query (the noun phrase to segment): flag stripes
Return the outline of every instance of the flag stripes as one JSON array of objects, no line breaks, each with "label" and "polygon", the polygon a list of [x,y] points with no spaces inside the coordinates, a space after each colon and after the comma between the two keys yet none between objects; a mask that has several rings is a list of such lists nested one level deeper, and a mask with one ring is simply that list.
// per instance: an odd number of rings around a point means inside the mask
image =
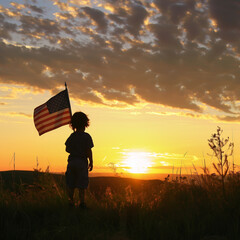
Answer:
[{"label": "flag stripes", "polygon": [[35,124],[36,124],[40,125],[41,123],[46,122],[47,125],[47,121],[51,120],[55,118],[56,119],[61,117],[63,113],[64,114],[68,113],[69,116],[69,110],[67,109],[62,110],[58,112],[51,114],[50,115],[47,109],[46,109],[41,115],[36,117],[35,120]]},{"label": "flag stripes", "polygon": [[45,103],[43,104],[38,107],[34,109],[34,116],[40,112],[46,105]]},{"label": "flag stripes", "polygon": [[39,130],[43,130],[41,129],[49,126],[58,122],[60,122],[65,119],[69,119],[70,120],[71,118],[68,110],[67,112],[66,112],[62,114],[56,114],[58,115],[52,114],[50,115],[56,115],[55,116],[51,116],[45,119],[46,120],[41,120],[37,123],[38,129]]},{"label": "flag stripes", "polygon": [[47,132],[55,129],[62,126],[70,123],[71,119],[71,113],[70,104],[67,92],[64,92],[68,90],[66,89],[50,99],[50,100],[34,109],[34,122],[35,126],[39,133],[39,135],[41,135]]},{"label": "flag stripes", "polygon": [[46,126],[45,126],[39,130],[39,135],[41,135],[47,132],[55,129],[64,125],[69,124],[71,119],[70,115],[66,117],[61,119],[61,121],[55,121],[50,124],[49,124]]},{"label": "flag stripes", "polygon": [[37,120],[44,117],[49,115],[49,110],[48,112],[47,106],[45,103],[43,107],[44,108],[40,108],[42,109],[36,112],[35,111],[34,109],[34,122],[37,122]]}]

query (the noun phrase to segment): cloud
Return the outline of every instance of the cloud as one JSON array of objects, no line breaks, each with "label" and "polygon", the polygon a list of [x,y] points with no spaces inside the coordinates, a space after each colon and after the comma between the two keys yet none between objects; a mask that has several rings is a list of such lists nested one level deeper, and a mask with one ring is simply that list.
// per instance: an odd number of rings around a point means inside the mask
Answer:
[{"label": "cloud", "polygon": [[9,84],[10,85],[4,85],[0,86],[0,99],[8,100],[17,99],[26,99],[26,95],[32,93],[34,90],[36,93],[36,90],[34,89],[27,88],[23,86],[17,86],[14,87]]},{"label": "cloud", "polygon": [[211,115],[197,114],[186,112],[147,112],[147,114],[162,116],[178,116],[185,117],[196,118],[200,119],[198,118],[205,119],[214,119],[216,118],[209,116]]},{"label": "cloud", "polygon": [[[37,2],[21,7],[13,2],[12,7],[1,5],[0,10],[1,37],[0,48],[1,55],[0,64],[0,82],[11,84],[21,84],[39,89],[50,90],[54,92],[67,80],[71,97],[78,101],[86,101],[96,104],[107,105],[111,107],[119,107],[136,106],[143,103],[152,103],[177,109],[186,109],[197,115],[208,114],[201,106],[206,105],[218,112],[234,118],[227,118],[233,121],[239,114],[240,109],[235,103],[240,100],[239,46],[240,40],[239,16],[239,4],[232,0],[227,2],[222,0],[198,1],[165,1],[161,0],[143,1],[123,0],[119,1],[109,0],[89,3],[89,1],[79,4],[75,1],[63,2],[50,0],[44,9]],[[26,8],[31,11],[26,15]]]},{"label": "cloud", "polygon": [[18,116],[28,118],[32,118],[32,115],[31,114],[27,114],[22,112],[12,112],[10,113],[9,114],[9,115],[14,116]]},{"label": "cloud", "polygon": [[101,11],[100,10],[88,7],[83,7],[85,8],[82,8],[85,14],[92,20],[93,20],[93,25],[96,25],[99,31],[106,32],[108,25],[108,23],[105,17],[105,14]]},{"label": "cloud", "polygon": [[148,13],[146,9],[143,6],[139,5],[133,5],[131,9],[130,13],[127,18],[127,22],[128,28],[127,28],[129,32],[130,33],[136,37],[139,35],[139,32],[142,28],[142,24],[143,26],[144,21],[148,15]]},{"label": "cloud", "polygon": [[[13,23],[7,22],[4,15],[2,13],[1,15],[1,10],[0,11],[0,37],[4,39],[8,39],[11,40],[12,38],[10,34],[12,32],[16,32],[17,28],[17,25]],[[1,9],[1,7],[0,8]]]},{"label": "cloud", "polygon": [[52,35],[55,36],[59,36],[63,31],[63,33],[72,35],[72,32],[68,29],[63,26],[60,26],[56,21],[49,19],[47,19],[36,17],[26,15],[22,15],[20,18],[21,26],[21,30],[19,30],[19,33],[23,35],[32,37],[37,39],[41,39],[46,36],[47,37]]},{"label": "cloud", "polygon": [[240,26],[239,12],[240,4],[238,1],[232,0],[225,1],[223,0],[210,0],[209,3],[210,17],[214,18],[217,22],[217,25],[222,29],[234,29],[239,30]]},{"label": "cloud", "polygon": [[236,115],[238,116],[223,116],[217,117],[218,120],[226,122],[240,122],[240,115]]},{"label": "cloud", "polygon": [[0,114],[1,116],[12,117],[21,117],[28,118],[32,118],[32,115],[31,114],[27,114],[22,112],[1,112]]},{"label": "cloud", "polygon": [[0,106],[8,105],[6,104],[8,103],[1,102],[0,101]]},{"label": "cloud", "polygon": [[155,41],[156,45],[163,49],[165,48],[168,49],[173,48],[171,49],[176,49],[176,50],[181,47],[179,40],[177,38],[180,33],[179,32],[176,25],[172,24],[170,24],[163,18],[159,18],[158,23],[154,24],[149,24],[149,28],[150,30],[154,35],[156,39]]},{"label": "cloud", "polygon": [[237,1],[231,0],[227,1],[221,0],[218,1],[214,0],[210,0],[209,2],[210,18],[214,20],[216,22],[216,26],[219,30],[218,35],[219,33],[219,38],[220,37],[226,41],[235,45],[235,44],[239,44],[240,26],[239,12],[240,10],[240,3]]},{"label": "cloud", "polygon": [[31,10],[40,14],[43,14],[44,12],[45,11],[41,8],[34,5],[28,4],[25,5]]}]

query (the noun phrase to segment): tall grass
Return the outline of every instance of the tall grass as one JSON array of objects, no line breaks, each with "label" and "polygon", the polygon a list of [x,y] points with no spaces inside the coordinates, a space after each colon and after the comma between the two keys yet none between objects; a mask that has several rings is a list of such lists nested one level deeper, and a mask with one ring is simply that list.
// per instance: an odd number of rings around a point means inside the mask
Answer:
[{"label": "tall grass", "polygon": [[240,174],[236,173],[228,175],[225,184],[227,197],[223,198],[222,192],[221,179],[213,175],[200,175],[194,178],[171,181],[149,180],[139,180],[119,178],[90,178],[90,185],[86,197],[86,201],[90,209],[84,210],[76,208],[72,209],[68,207],[63,176],[59,176],[48,173],[37,173],[32,184],[17,183],[14,187],[9,188],[1,181],[0,194],[0,239],[165,239],[203,239],[209,236],[221,236],[227,239],[239,239],[240,235],[239,223],[240,215]]}]

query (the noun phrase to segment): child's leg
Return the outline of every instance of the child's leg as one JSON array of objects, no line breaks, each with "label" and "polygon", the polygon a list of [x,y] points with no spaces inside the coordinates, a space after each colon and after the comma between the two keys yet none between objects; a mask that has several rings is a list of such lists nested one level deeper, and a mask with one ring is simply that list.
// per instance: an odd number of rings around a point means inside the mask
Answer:
[{"label": "child's leg", "polygon": [[79,194],[80,204],[85,204],[85,189],[81,188],[79,188]]},{"label": "child's leg", "polygon": [[74,189],[67,187],[67,193],[69,200],[69,202],[72,206],[74,203],[73,197],[74,195]]}]

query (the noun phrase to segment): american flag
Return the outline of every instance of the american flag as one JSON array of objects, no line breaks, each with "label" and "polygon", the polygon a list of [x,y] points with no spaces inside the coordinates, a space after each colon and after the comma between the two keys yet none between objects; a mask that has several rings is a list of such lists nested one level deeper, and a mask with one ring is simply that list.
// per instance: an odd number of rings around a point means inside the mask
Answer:
[{"label": "american flag", "polygon": [[35,126],[38,131],[39,135],[41,135],[45,133],[70,123],[71,119],[71,111],[70,102],[69,100],[67,88],[65,90],[59,93],[51,98],[45,103],[41,105],[34,109],[34,122]]}]

